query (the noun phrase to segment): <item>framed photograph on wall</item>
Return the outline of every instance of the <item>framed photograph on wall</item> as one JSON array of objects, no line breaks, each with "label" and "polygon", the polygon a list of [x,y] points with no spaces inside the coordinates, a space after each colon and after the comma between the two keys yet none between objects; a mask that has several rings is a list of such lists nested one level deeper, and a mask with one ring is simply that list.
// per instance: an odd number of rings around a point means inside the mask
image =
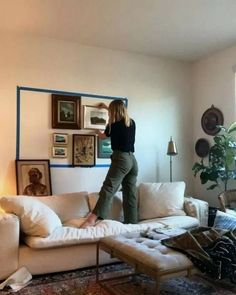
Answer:
[{"label": "framed photograph on wall", "polygon": [[72,162],[74,166],[78,166],[89,167],[95,166],[95,139],[95,135],[91,135],[73,134],[73,151]]},{"label": "framed photograph on wall", "polygon": [[51,183],[50,164],[49,160],[33,160],[16,160],[16,171],[17,193],[18,195],[41,196],[52,195]]},{"label": "framed photograph on wall", "polygon": [[62,95],[52,94],[52,128],[63,129],[79,129],[80,127],[80,113],[81,97],[77,96]]},{"label": "framed photograph on wall", "polygon": [[104,130],[108,121],[108,110],[104,109],[105,108],[100,108],[92,106],[89,106],[85,105],[84,107],[84,111],[83,115],[84,115],[83,125],[84,129],[102,129]]},{"label": "framed photograph on wall", "polygon": [[59,146],[53,146],[52,151],[52,156],[55,158],[67,158],[67,147]]},{"label": "framed photograph on wall", "polygon": [[67,145],[68,143],[68,134],[62,133],[53,133],[53,144],[56,145]]},{"label": "framed photograph on wall", "polygon": [[112,153],[111,145],[111,141],[110,138],[102,139],[101,140],[98,136],[98,141],[97,148],[98,146],[97,152],[98,152],[97,154],[98,158],[110,158],[110,157]]}]

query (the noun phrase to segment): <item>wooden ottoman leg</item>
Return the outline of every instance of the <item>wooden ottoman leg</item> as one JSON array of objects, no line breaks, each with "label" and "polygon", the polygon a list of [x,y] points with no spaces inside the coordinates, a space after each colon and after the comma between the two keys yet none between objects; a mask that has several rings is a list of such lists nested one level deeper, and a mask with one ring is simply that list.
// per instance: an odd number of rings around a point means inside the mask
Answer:
[{"label": "wooden ottoman leg", "polygon": [[96,247],[96,282],[100,281],[99,280],[99,242],[97,242]]},{"label": "wooden ottoman leg", "polygon": [[156,279],[155,294],[158,295],[160,294],[160,277],[158,276],[157,275]]}]

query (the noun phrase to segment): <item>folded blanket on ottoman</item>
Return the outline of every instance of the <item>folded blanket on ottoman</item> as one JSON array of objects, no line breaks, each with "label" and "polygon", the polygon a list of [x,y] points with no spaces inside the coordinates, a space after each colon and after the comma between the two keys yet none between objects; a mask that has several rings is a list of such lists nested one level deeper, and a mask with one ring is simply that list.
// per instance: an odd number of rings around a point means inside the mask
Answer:
[{"label": "folded blanket on ottoman", "polygon": [[221,279],[229,276],[232,282],[236,282],[236,237],[232,231],[228,231],[220,229],[199,227],[199,228],[188,231],[181,235],[163,240],[162,239],[162,244],[185,253],[195,266],[205,273],[216,279]]},{"label": "folded blanket on ottoman", "polygon": [[[227,277],[229,277],[233,283],[236,283],[236,231],[231,231],[220,229],[204,227],[198,227],[198,228],[187,231],[179,235],[173,236],[165,239],[164,236],[159,236],[162,244],[185,254],[199,270],[216,279],[221,279]],[[154,239],[159,239],[155,230],[151,230],[146,233],[146,237]],[[153,232],[153,235],[150,233]]]}]

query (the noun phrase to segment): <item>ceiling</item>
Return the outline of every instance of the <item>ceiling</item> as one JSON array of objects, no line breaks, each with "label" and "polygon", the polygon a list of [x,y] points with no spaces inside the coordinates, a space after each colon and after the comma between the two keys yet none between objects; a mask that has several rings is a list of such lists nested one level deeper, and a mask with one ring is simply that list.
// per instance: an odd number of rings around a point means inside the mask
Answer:
[{"label": "ceiling", "polygon": [[90,46],[95,46],[128,51],[149,55],[171,58],[188,61],[194,61],[225,48],[236,45],[236,0],[0,0],[0,31],[7,32],[15,32],[71,41]]}]

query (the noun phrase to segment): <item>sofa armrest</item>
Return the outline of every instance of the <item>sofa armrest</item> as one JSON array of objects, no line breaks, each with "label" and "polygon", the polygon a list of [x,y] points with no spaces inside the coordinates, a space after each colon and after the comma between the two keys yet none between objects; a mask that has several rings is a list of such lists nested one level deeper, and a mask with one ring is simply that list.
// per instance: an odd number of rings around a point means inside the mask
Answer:
[{"label": "sofa armrest", "polygon": [[0,280],[7,278],[11,274],[17,270],[18,266],[19,241],[20,235],[20,230],[19,221],[18,217],[12,214],[0,213],[0,235],[1,239],[0,246]]},{"label": "sofa armrest", "polygon": [[198,219],[201,226],[208,226],[208,216],[209,204],[205,201],[191,197],[186,197],[184,201],[184,209],[187,215]]}]

